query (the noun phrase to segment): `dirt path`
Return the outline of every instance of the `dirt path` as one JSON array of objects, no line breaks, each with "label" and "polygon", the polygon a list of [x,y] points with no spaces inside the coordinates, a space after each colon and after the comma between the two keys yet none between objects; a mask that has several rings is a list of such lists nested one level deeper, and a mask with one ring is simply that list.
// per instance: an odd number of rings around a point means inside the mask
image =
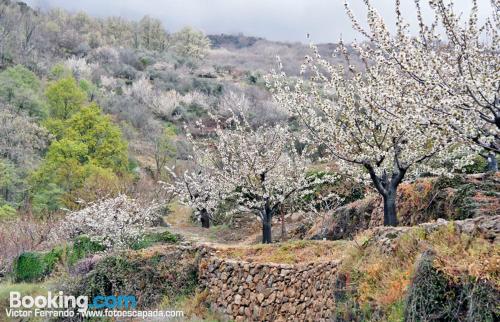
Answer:
[{"label": "dirt path", "polygon": [[214,237],[209,229],[205,229],[201,227],[191,226],[177,226],[169,225],[166,230],[174,234],[178,234],[184,237],[186,241],[188,241],[197,244],[204,243],[202,244],[211,243],[215,243]]},{"label": "dirt path", "polygon": [[[171,204],[170,208],[171,212],[163,218],[168,227],[162,229],[166,230],[174,234],[178,234],[184,237],[185,240],[194,244],[206,244],[216,246],[240,246],[260,243],[261,233],[261,224],[255,218],[251,216],[240,218],[237,224],[230,227],[225,225],[217,226],[213,226],[208,229],[203,228],[196,223],[192,222],[191,217],[191,210],[184,206],[177,204]],[[281,225],[276,223],[273,226],[273,238],[278,242],[281,238]],[[295,229],[297,224],[287,223],[287,231],[291,231],[294,227]]]}]

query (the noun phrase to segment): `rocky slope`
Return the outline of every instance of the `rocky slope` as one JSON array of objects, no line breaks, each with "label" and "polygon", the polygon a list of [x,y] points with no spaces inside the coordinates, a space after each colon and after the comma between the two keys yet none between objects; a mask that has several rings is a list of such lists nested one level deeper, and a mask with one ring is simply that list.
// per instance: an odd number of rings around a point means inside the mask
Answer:
[{"label": "rocky slope", "polygon": [[[398,208],[398,217],[400,226],[411,226],[436,220],[440,218],[448,220],[458,220],[483,216],[500,215],[500,174],[481,174],[479,175],[457,176],[451,179],[445,178],[427,178],[418,180],[414,183],[400,185],[397,204]],[[350,238],[359,232],[370,228],[380,226],[383,220],[383,205],[381,197],[374,194],[340,208],[320,219],[316,223],[307,233],[306,238],[317,239],[326,238],[332,240]]]}]

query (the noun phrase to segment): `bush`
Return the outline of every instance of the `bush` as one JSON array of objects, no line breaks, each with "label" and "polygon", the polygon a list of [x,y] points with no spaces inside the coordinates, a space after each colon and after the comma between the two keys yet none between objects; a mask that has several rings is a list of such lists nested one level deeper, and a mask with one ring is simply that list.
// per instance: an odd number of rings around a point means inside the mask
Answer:
[{"label": "bush", "polygon": [[6,221],[11,220],[17,218],[17,214],[16,210],[12,207],[6,204],[1,206],[0,207],[0,221]]},{"label": "bush", "polygon": [[66,231],[73,237],[84,235],[89,236],[93,241],[97,241],[109,248],[127,248],[131,245],[139,240],[144,233],[146,227],[150,227],[161,222],[161,218],[158,212],[158,206],[154,204],[146,208],[133,199],[131,199],[124,195],[120,195],[112,199],[107,199],[90,205],[86,208],[79,211],[70,213],[65,219]]},{"label": "bush", "polygon": [[405,321],[427,321],[433,318],[454,320],[451,315],[453,311],[453,304],[456,300],[454,291],[450,286],[447,279],[440,273],[435,270],[432,263],[434,257],[432,253],[427,252],[422,255],[415,271],[411,287],[409,289],[405,309]]},{"label": "bush", "polygon": [[56,248],[47,253],[26,252],[19,255],[14,264],[14,280],[17,282],[34,282],[42,280],[46,276],[50,274],[54,268],[56,263],[61,259],[62,253],[62,249]]},{"label": "bush", "polygon": [[465,173],[470,174],[482,173],[486,172],[488,165],[487,159],[483,157],[478,155],[474,159],[472,164],[468,165],[463,169]]},{"label": "bush", "polygon": [[92,240],[86,236],[80,236],[75,239],[72,245],[67,247],[63,246],[58,246],[47,252],[27,252],[20,254],[15,261],[13,269],[14,279],[17,282],[36,282],[41,280],[52,273],[57,264],[61,264],[65,263],[72,266],[80,260],[92,254],[106,250],[104,246]]},{"label": "bush", "polygon": [[87,236],[78,236],[74,241],[71,248],[69,250],[67,256],[67,260],[70,265],[74,265],[78,261],[82,259],[87,257],[88,255],[92,254],[106,250],[105,246],[104,246],[97,242],[93,241]]},{"label": "bush", "polygon": [[498,320],[500,312],[496,303],[498,303],[498,294],[494,287],[488,282],[465,276],[457,276],[450,278],[433,266],[434,255],[430,251],[426,251],[423,255],[417,266],[407,297],[405,305],[404,320],[409,322],[418,321],[490,321],[492,322]]},{"label": "bush", "polygon": [[156,243],[176,244],[181,241],[182,237],[177,234],[173,234],[168,231],[166,231],[159,233],[152,233],[144,235],[142,239],[132,244],[131,248],[135,250],[143,249],[151,246]]},{"label": "bush", "polygon": [[93,270],[70,283],[66,283],[69,293],[84,295],[92,298],[98,295],[131,294],[135,295],[138,301],[138,307],[142,309],[154,307],[166,299],[171,303],[175,301],[180,297],[193,294],[197,285],[197,267],[195,261],[195,251],[182,251],[171,248],[157,252],[135,252],[105,257],[96,264]]}]

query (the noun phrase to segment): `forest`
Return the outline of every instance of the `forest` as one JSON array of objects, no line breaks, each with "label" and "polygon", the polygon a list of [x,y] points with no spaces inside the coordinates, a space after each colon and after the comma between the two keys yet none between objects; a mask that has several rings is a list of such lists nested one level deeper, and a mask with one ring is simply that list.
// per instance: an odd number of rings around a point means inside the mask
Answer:
[{"label": "forest", "polygon": [[[344,11],[359,39],[351,42],[335,39],[326,44],[280,42],[239,34],[210,35],[190,26],[169,32],[160,20],[147,15],[138,21],[115,16],[101,17],[54,8],[41,10],[13,0],[0,0],[0,310],[0,321],[8,321],[9,294],[15,291],[38,296],[52,290],[88,296],[130,294],[137,297],[140,309],[176,309],[189,321],[494,321],[499,318],[500,262],[500,177],[497,160],[500,149],[500,2],[472,0],[470,12],[461,12],[448,0],[413,1],[417,23],[409,24],[398,0],[393,6],[395,25],[387,23],[370,1],[363,1],[366,17],[357,14],[346,0]],[[268,276],[275,268],[258,269],[259,264],[299,265],[318,262],[337,271],[322,285],[313,287],[310,280],[292,288],[293,279],[287,280],[288,268],[278,267],[279,290]],[[235,276],[234,260],[258,266]],[[479,5],[489,8],[487,20],[478,17]],[[311,294],[292,301],[300,286]],[[314,290],[334,288],[325,298]],[[318,270],[311,278],[321,280],[326,272]],[[236,285],[232,291],[218,282],[232,283]],[[257,286],[265,278],[267,291]]]}]

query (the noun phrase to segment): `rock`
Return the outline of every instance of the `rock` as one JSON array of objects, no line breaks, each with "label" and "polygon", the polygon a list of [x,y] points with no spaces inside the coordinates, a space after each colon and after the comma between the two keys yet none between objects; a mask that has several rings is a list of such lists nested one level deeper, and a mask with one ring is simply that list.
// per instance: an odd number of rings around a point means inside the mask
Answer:
[{"label": "rock", "polygon": [[261,314],[261,310],[260,306],[256,305],[254,305],[253,308],[253,313],[252,315],[254,319],[255,319],[259,318]]},{"label": "rock", "polygon": [[[314,263],[299,265],[252,264],[243,262],[220,260],[217,269],[200,271],[203,276],[199,276],[209,285],[211,306],[216,311],[224,312],[231,319],[237,321],[306,321],[313,320],[318,313],[321,319],[327,320],[333,316],[325,311],[326,300],[324,294],[333,292],[336,284],[329,282],[334,278],[337,262],[325,263]],[[213,265],[214,261],[208,260],[207,262]]]},{"label": "rock", "polygon": [[268,298],[268,302],[271,303],[273,303],[275,301],[276,297],[276,293],[274,291]]}]

